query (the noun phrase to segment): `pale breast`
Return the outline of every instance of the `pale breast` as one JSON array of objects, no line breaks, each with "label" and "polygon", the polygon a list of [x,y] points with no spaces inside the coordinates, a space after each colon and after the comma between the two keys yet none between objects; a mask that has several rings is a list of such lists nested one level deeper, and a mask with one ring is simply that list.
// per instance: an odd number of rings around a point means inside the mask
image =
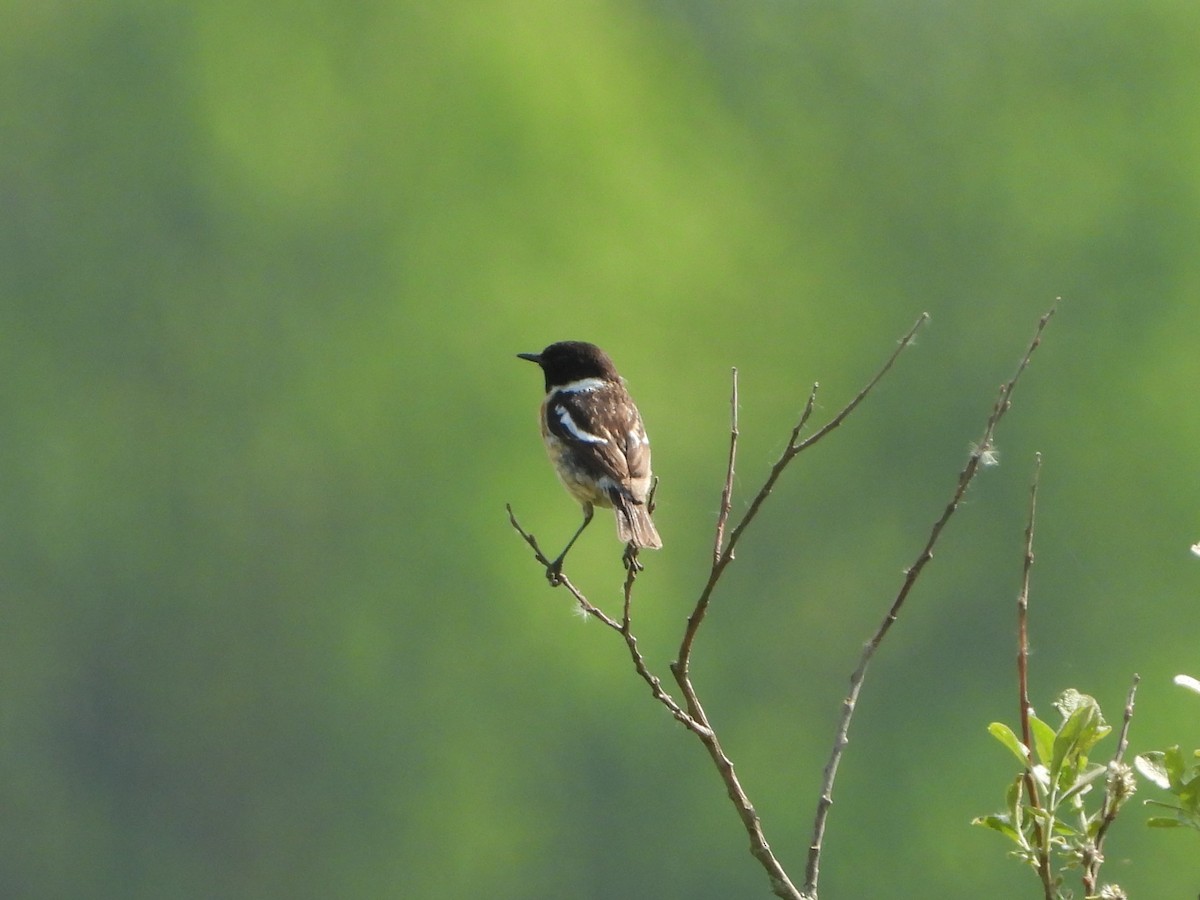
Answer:
[{"label": "pale breast", "polygon": [[549,457],[560,480],[568,492],[581,503],[590,503],[599,507],[609,508],[613,505],[606,490],[609,479],[605,478],[595,481],[593,477],[574,464],[572,454],[563,442],[551,433],[545,435],[545,443]]}]

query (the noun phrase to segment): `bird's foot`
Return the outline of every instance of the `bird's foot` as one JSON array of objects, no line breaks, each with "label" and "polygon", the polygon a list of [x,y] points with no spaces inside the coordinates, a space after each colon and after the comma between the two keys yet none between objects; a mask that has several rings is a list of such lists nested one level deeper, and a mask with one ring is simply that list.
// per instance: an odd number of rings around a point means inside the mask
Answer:
[{"label": "bird's foot", "polygon": [[546,568],[546,577],[551,587],[556,587],[562,584],[563,580],[562,571],[563,557],[561,556],[551,562]]}]

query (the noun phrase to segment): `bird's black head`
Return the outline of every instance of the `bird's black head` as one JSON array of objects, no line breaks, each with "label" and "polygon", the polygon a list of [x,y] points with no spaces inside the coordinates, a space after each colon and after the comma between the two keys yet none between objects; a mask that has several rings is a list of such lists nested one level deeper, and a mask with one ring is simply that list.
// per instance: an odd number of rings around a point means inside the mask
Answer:
[{"label": "bird's black head", "polygon": [[547,392],[554,388],[587,378],[599,378],[619,382],[619,376],[612,361],[603,350],[591,343],[575,341],[552,343],[539,354],[521,353],[517,357],[538,363],[544,372]]}]

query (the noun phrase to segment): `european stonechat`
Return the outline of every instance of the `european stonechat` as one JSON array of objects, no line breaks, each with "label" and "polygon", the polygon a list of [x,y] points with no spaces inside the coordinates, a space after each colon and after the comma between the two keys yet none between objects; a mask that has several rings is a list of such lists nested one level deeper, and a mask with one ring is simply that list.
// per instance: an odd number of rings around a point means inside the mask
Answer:
[{"label": "european stonechat", "polygon": [[584,521],[550,568],[558,572],[565,556],[591,521],[595,506],[614,509],[619,539],[630,547],[626,554],[637,548],[659,549],[663,544],[646,506],[652,483],[650,444],[639,411],[609,356],[594,344],[575,341],[553,343],[540,353],[520,353],[517,357],[537,363],[544,373],[546,393],[540,409],[540,429],[551,461],[566,490],[582,505]]}]

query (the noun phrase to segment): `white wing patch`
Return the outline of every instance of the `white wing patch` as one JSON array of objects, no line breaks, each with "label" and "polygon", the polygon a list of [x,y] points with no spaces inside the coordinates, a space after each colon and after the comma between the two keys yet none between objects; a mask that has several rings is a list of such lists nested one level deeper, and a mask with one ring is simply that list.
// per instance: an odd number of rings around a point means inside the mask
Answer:
[{"label": "white wing patch", "polygon": [[560,404],[555,404],[553,408],[555,413],[559,418],[563,426],[573,437],[582,442],[597,444],[605,444],[609,443],[606,438],[586,432],[579,427],[566,407]]},{"label": "white wing patch", "polygon": [[631,444],[634,445],[640,444],[648,446],[650,442],[648,435],[644,432],[640,432],[637,430],[632,430],[627,433]]}]

